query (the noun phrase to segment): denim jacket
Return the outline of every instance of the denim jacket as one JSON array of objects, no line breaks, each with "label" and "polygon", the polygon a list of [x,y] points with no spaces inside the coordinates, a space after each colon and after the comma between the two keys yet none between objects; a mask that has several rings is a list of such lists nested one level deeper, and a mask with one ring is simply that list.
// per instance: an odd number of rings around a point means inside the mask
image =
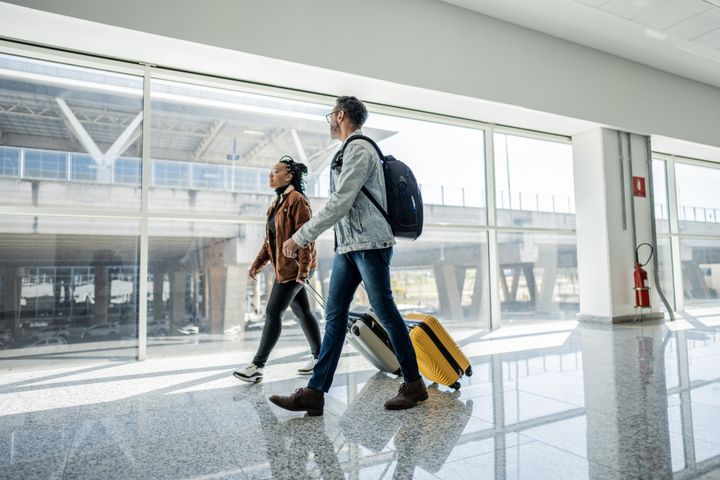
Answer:
[{"label": "denim jacket", "polygon": [[[324,207],[295,233],[292,238],[301,248],[313,241],[328,228],[334,227],[337,253],[341,254],[353,251],[385,248],[394,245],[395,241],[390,226],[382,215],[361,190],[364,185],[373,196],[386,209],[387,205],[384,177],[378,153],[369,142],[362,140],[354,140],[346,149],[343,155],[342,165],[337,165],[337,158],[342,148],[336,154],[331,165],[331,176],[330,195]],[[362,135],[362,131],[358,129],[350,134],[348,139],[355,135]]]}]

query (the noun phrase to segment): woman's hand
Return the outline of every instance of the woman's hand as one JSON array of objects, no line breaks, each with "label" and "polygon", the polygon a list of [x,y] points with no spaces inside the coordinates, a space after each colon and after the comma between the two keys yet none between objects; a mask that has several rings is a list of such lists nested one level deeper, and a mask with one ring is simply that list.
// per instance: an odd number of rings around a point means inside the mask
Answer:
[{"label": "woman's hand", "polygon": [[254,284],[255,281],[256,283],[257,278],[256,278],[259,272],[260,271],[256,269],[252,267],[251,267],[248,272],[248,276]]}]

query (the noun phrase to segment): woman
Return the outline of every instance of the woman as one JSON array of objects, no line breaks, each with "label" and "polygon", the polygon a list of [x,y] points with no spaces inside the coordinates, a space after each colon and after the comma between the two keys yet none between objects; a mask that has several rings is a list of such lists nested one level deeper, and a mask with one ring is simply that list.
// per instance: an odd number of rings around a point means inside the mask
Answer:
[{"label": "woman", "polygon": [[253,361],[244,368],[233,373],[236,378],[249,382],[258,382],[262,380],[265,364],[280,335],[282,324],[282,317],[289,305],[297,318],[310,345],[313,358],[304,366],[299,369],[297,373],[306,375],[310,374],[317,361],[320,347],[320,331],[318,323],[310,309],[307,294],[302,285],[311,271],[317,266],[316,254],[313,244],[299,250],[296,258],[288,258],[282,254],[282,244],[289,238],[305,223],[311,218],[311,210],[305,195],[303,178],[308,169],[303,163],[297,163],[290,157],[284,156],[272,168],[269,175],[269,186],[274,189],[277,195],[267,212],[266,237],[262,247],[249,271],[249,276],[254,283],[257,275],[268,261],[273,265],[275,281],[267,303],[265,323],[259,347]]}]

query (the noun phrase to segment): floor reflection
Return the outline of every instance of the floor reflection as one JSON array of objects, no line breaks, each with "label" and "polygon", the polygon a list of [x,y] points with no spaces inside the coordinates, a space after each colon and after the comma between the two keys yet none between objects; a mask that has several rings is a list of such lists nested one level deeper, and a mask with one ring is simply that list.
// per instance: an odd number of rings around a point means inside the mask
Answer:
[{"label": "floor reflection", "polygon": [[718,312],[686,317],[681,325],[639,324],[614,327],[571,323],[540,328],[504,328],[501,335],[458,335],[471,353],[475,375],[465,379],[459,392],[431,385],[429,399],[411,411],[386,412],[381,404],[397,391],[400,379],[375,371],[347,346],[336,382],[326,398],[325,416],[311,419],[267,404],[267,396],[303,386],[307,379],[294,374],[305,355],[300,346],[281,342],[264,384],[240,385],[229,375],[233,367],[248,360],[252,352],[236,352],[47,371],[12,372],[0,375],[0,478],[312,478],[545,479],[720,479],[720,343],[717,327],[708,325]]}]

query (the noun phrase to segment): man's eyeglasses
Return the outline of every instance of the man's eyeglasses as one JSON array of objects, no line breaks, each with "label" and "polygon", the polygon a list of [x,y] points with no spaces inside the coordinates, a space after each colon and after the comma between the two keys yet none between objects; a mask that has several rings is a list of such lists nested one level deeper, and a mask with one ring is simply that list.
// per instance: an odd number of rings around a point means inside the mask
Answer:
[{"label": "man's eyeglasses", "polygon": [[336,110],[331,112],[325,116],[328,123],[332,123],[331,122],[332,115],[333,115],[340,112],[342,110]]}]

